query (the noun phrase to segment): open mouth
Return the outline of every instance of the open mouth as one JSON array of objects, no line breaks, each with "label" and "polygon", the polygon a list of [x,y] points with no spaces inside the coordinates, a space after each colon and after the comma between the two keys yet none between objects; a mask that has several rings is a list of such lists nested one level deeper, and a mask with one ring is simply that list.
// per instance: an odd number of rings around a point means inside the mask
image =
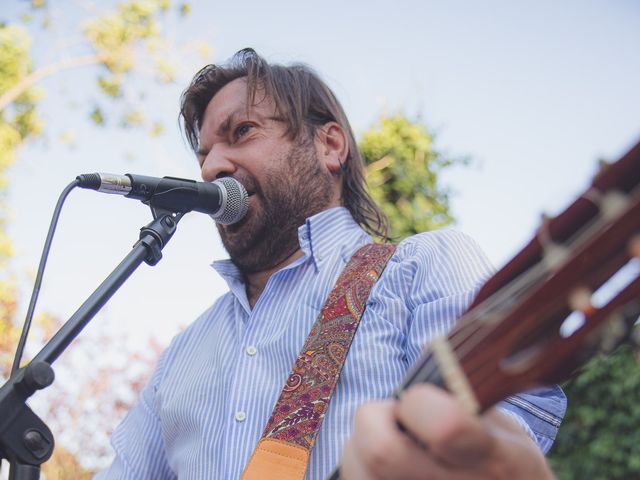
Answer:
[{"label": "open mouth", "polygon": [[223,225],[222,228],[231,233],[237,232],[244,227],[243,226],[247,224],[255,209],[257,200],[253,199],[256,197],[256,193],[254,192],[247,191],[247,198],[248,208],[246,213],[243,218],[233,224]]}]

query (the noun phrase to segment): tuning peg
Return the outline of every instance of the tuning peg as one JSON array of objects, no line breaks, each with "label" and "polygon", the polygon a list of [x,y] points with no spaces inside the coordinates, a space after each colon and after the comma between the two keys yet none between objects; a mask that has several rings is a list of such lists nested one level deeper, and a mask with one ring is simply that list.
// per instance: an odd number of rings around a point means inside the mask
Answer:
[{"label": "tuning peg", "polygon": [[626,210],[629,204],[629,196],[617,190],[611,190],[602,197],[600,204],[601,213],[603,218],[608,221],[618,217]]},{"label": "tuning peg", "polygon": [[592,292],[589,288],[585,287],[577,287],[570,292],[568,298],[568,304],[571,309],[575,311],[579,311],[586,315],[592,313],[594,309],[591,299],[592,299]]},{"label": "tuning peg", "polygon": [[542,248],[542,260],[548,270],[555,270],[564,262],[569,255],[569,250],[565,247],[553,241],[549,229],[549,224],[553,217],[545,213],[543,213],[541,217],[541,224],[537,231],[536,236]]},{"label": "tuning peg", "polygon": [[602,217],[605,221],[609,221],[618,217],[625,211],[629,204],[629,196],[621,191],[615,190],[611,190],[604,193],[598,189],[593,187],[582,194],[582,198],[588,200],[596,206],[600,211]]},{"label": "tuning peg", "polygon": [[577,310],[587,315],[593,311],[593,305],[591,302],[591,297],[592,293],[590,289],[586,287],[579,287],[573,289],[569,294],[567,301],[572,310]]},{"label": "tuning peg", "polygon": [[640,234],[635,234],[630,240],[628,244],[628,250],[630,257],[640,258]]},{"label": "tuning peg", "polygon": [[598,172],[599,174],[605,171],[611,164],[611,162],[603,158],[600,158],[598,161]]}]

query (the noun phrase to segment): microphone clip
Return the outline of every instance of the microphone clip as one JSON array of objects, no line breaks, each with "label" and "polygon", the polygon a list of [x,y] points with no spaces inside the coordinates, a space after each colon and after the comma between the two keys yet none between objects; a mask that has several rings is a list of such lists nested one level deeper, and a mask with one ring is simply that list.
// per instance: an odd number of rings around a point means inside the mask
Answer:
[{"label": "microphone clip", "polygon": [[179,221],[183,217],[184,213],[177,213],[155,207],[151,207],[154,220],[140,229],[139,241],[135,244],[142,244],[146,246],[147,255],[144,260],[148,265],[153,266],[157,264],[162,257],[162,249],[171,238],[175,232]]}]

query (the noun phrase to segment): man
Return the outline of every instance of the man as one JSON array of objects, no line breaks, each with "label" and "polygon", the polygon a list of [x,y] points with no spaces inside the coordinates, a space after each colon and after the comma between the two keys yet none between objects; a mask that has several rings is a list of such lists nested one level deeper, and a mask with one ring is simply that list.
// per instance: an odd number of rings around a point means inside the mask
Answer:
[{"label": "man", "polygon": [[[197,156],[205,182],[228,175],[242,182],[249,194],[249,210],[245,218],[233,225],[217,225],[231,259],[213,264],[231,289],[168,346],[139,402],[114,433],[112,441],[117,456],[112,466],[98,478],[201,479],[239,479],[267,422],[297,356],[330,291],[354,251],[373,240],[366,231],[385,238],[385,217],[365,191],[363,164],[345,114],[330,89],[307,67],[270,65],[249,48],[238,53],[227,66],[207,66],[198,73],[182,97],[182,114],[187,137]],[[416,235],[400,243],[378,282],[372,288],[367,305],[311,455],[306,477],[323,480],[340,460],[357,408],[367,401],[388,398],[429,340],[447,332],[491,271],[486,259],[471,240],[453,230]],[[498,470],[522,476],[547,471],[541,450],[549,449],[564,409],[564,397],[557,388],[534,395],[525,395],[478,420],[465,414],[450,423],[459,432],[479,433],[454,445],[455,455],[433,435],[415,434],[430,445],[427,451],[394,429],[398,412],[385,411],[383,429],[402,439],[403,447],[413,446],[429,457],[437,472],[453,473],[453,478],[490,478]],[[380,407],[375,403],[358,415],[356,435],[346,452],[344,473],[351,478],[386,478],[388,465],[361,448],[362,433],[372,435],[370,412]],[[440,391],[428,391],[426,409],[430,417],[455,410],[456,401]]]}]

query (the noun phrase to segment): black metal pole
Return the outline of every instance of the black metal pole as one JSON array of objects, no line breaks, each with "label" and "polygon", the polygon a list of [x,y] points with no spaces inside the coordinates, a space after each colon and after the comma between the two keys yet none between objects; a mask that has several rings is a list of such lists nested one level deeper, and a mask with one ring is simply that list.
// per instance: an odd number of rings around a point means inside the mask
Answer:
[{"label": "black metal pole", "polygon": [[154,210],[155,220],[141,230],[140,238],[131,251],[29,363],[24,367],[19,369],[0,389],[0,460],[5,457],[10,463],[10,480],[39,480],[40,465],[48,460],[53,452],[54,444],[53,434],[47,426],[26,404],[26,400],[36,391],[47,387],[54,381],[54,375],[51,365],[78,335],[87,324],[130,276],[143,261],[154,266],[162,257],[161,251],[172,236],[182,215],[169,212],[158,212]]},{"label": "black metal pole", "polygon": [[97,313],[146,258],[147,254],[147,246],[138,241],[134,248],[78,309],[33,359],[32,362],[44,361],[49,364],[53,363]]}]

